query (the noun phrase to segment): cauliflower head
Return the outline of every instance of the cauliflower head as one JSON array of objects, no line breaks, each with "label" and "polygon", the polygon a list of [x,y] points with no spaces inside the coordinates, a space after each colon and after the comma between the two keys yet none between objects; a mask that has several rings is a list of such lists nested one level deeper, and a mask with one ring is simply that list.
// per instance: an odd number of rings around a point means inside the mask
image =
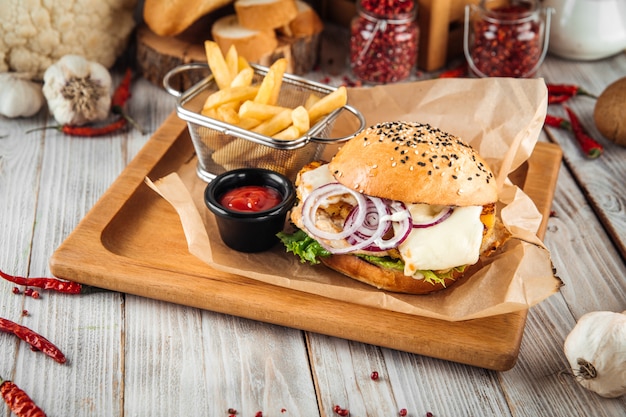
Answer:
[{"label": "cauliflower head", "polygon": [[127,46],[130,35],[136,24],[133,14],[138,0],[5,0],[0,8],[0,72],[10,71],[32,73],[34,79],[41,80],[46,69],[62,57],[69,54],[80,55],[91,61],[98,62],[107,68],[111,67]]}]

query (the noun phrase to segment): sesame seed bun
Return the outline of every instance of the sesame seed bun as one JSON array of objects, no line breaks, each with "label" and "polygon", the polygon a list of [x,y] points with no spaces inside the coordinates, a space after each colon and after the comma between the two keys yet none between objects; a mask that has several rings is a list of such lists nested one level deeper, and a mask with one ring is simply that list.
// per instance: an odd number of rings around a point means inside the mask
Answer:
[{"label": "sesame seed bun", "polygon": [[329,164],[329,169],[338,182],[361,193],[377,197],[403,201],[410,203],[463,206],[485,205],[497,201],[497,191],[495,177],[484,160],[468,145],[459,138],[429,125],[413,122],[395,121],[381,123],[368,127],[357,136],[344,144]]}]

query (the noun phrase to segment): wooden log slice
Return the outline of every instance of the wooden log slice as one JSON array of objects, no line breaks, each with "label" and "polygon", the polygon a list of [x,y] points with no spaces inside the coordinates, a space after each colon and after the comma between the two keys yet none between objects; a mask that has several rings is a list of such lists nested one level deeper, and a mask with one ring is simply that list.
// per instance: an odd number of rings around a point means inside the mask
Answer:
[{"label": "wooden log slice", "polygon": [[[204,41],[210,37],[199,35],[192,37],[169,37],[157,35],[144,25],[140,25],[137,29],[137,66],[147,80],[159,87],[163,87],[163,78],[171,70],[180,65],[196,62],[206,63],[206,57],[204,47]],[[284,57],[288,61],[287,72],[292,74],[301,75],[305,74],[313,69],[318,59],[320,40],[320,32],[311,36],[297,37],[278,36],[278,47],[270,53],[263,56],[256,63],[267,66],[271,65],[275,60]],[[171,86],[180,91],[186,90],[211,73],[207,70],[187,71],[171,80]]]},{"label": "wooden log slice", "polygon": [[[137,66],[147,80],[159,87],[163,87],[163,77],[171,70],[181,65],[195,62],[206,63],[206,57],[203,42],[194,42],[176,37],[158,36],[145,25],[140,25],[137,30]],[[187,71],[179,76],[172,79],[172,87],[180,91],[184,91],[211,73],[207,70],[201,70]]]}]

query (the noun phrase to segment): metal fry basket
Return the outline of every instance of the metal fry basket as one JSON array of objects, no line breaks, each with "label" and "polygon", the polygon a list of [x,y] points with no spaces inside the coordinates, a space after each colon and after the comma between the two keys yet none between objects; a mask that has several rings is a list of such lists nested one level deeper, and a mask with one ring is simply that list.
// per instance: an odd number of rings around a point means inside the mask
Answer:
[{"label": "metal fry basket", "polygon": [[[217,175],[233,169],[249,167],[257,167],[269,169],[282,173],[293,180],[300,169],[309,162],[319,159],[326,145],[346,141],[357,135],[365,126],[365,120],[362,114],[352,106],[346,105],[327,115],[310,128],[305,134],[294,140],[278,140],[201,114],[202,107],[208,96],[219,89],[212,74],[182,93],[172,87],[172,78],[186,71],[198,69],[208,70],[208,64],[193,63],[179,66],[168,72],[163,80],[164,86],[168,92],[177,98],[176,107],[177,115],[187,123],[191,139],[198,159],[197,174],[203,180],[209,182]],[[277,105],[292,108],[303,105],[311,93],[323,96],[333,92],[337,88],[288,74],[284,74]],[[337,138],[329,138],[335,122],[343,110],[350,112],[359,121],[359,127],[350,135]],[[268,72],[269,68],[251,64],[254,71],[253,84],[259,84]]]}]

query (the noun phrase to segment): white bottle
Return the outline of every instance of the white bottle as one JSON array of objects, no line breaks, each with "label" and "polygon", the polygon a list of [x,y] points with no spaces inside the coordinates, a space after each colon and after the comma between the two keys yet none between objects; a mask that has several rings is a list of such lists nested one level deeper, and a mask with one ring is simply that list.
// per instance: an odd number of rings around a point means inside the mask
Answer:
[{"label": "white bottle", "polygon": [[605,58],[616,54],[626,49],[626,0],[543,0],[543,5],[554,9],[550,33],[549,52],[560,57],[576,60],[595,60]]}]

